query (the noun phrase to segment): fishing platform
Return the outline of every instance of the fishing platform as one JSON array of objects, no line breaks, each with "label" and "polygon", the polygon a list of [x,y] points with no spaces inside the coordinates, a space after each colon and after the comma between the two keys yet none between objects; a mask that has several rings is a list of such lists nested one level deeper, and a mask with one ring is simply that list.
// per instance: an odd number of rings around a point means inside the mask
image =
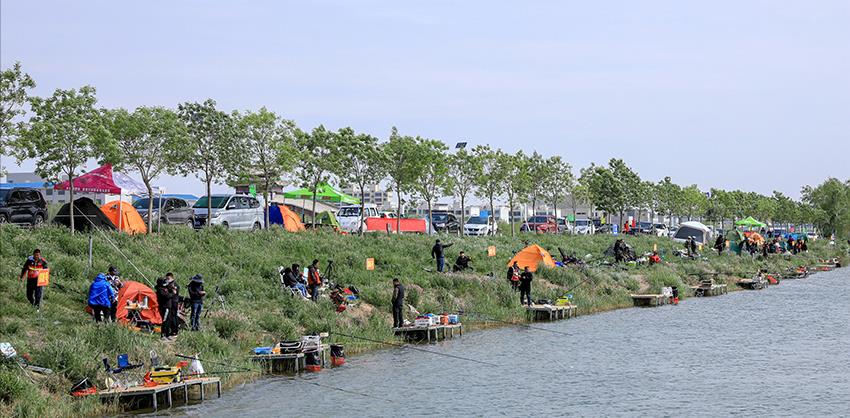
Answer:
[{"label": "fishing platform", "polygon": [[[306,354],[302,352],[284,353],[254,354],[249,358],[254,362],[260,364],[264,373],[269,374],[297,374],[303,372],[306,368]],[[322,344],[322,348],[320,351],[321,368],[327,367],[329,363],[327,358],[330,352],[329,344]]]},{"label": "fishing platform", "polygon": [[549,321],[573,318],[577,315],[577,305],[572,305],[570,305],[533,304],[526,307],[528,315],[533,321]]},{"label": "fishing platform", "polygon": [[113,401],[124,404],[137,405],[132,409],[142,409],[137,406],[146,399],[150,398],[150,406],[154,411],[158,410],[160,403],[158,398],[162,397],[168,408],[172,407],[176,391],[178,396],[182,395],[183,405],[188,405],[191,397],[190,392],[193,387],[197,387],[198,395],[193,400],[205,401],[206,397],[206,386],[215,385],[217,398],[221,398],[221,380],[217,377],[203,377],[201,378],[191,378],[178,382],[153,386],[138,386],[121,389],[112,389],[96,392],[100,399],[105,402]]},{"label": "fishing platform", "polygon": [[459,336],[463,336],[463,325],[460,323],[456,324],[415,325],[393,328],[394,334],[398,336],[402,336],[406,341],[411,341],[420,342],[424,341],[429,342],[437,342],[448,339],[454,339],[456,332]]},{"label": "fishing platform", "polygon": [[631,296],[633,303],[635,307],[655,307],[663,305],[672,304],[673,302],[673,297],[668,295],[662,294],[633,294],[629,296]]},{"label": "fishing platform", "polygon": [[726,284],[719,284],[715,283],[713,278],[708,277],[700,280],[700,284],[697,286],[690,286],[693,296],[698,297],[706,297],[723,295],[729,292]]},{"label": "fishing platform", "polygon": [[743,289],[754,290],[760,290],[768,288],[768,281],[762,278],[755,278],[753,279],[742,279],[738,280],[737,285]]}]

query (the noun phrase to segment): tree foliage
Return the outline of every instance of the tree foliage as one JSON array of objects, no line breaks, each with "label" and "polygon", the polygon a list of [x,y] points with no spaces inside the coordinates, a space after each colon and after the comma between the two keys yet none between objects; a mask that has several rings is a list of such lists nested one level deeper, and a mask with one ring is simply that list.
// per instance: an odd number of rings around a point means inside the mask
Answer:
[{"label": "tree foliage", "polygon": [[361,204],[359,233],[362,235],[365,215],[365,192],[368,185],[377,184],[384,180],[386,164],[384,162],[384,155],[381,151],[377,138],[366,134],[355,134],[351,128],[340,130],[340,144],[341,150],[346,160],[345,164],[340,165],[337,175],[343,185],[352,185],[357,188]]},{"label": "tree foliage", "polygon": [[[30,101],[29,91],[35,87],[35,83],[31,77],[23,71],[20,62],[16,62],[12,67],[0,72],[0,156],[7,154],[7,146],[11,144],[26,127],[25,122],[17,119],[25,114],[24,106]],[[0,177],[4,171],[4,167],[0,164]]]}]

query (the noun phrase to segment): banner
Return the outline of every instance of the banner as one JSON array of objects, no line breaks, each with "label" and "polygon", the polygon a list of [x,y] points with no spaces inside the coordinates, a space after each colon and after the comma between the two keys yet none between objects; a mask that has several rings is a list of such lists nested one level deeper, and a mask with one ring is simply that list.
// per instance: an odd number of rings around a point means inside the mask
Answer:
[{"label": "banner", "polygon": [[366,270],[367,270],[371,271],[375,269],[375,262],[374,258],[367,258],[366,261]]},{"label": "banner", "polygon": [[494,246],[489,246],[488,249],[488,255],[489,257],[493,257],[496,256],[496,247]]},{"label": "banner", "polygon": [[49,281],[50,271],[49,269],[40,269],[37,281],[37,286],[40,287],[44,287],[49,285]]}]

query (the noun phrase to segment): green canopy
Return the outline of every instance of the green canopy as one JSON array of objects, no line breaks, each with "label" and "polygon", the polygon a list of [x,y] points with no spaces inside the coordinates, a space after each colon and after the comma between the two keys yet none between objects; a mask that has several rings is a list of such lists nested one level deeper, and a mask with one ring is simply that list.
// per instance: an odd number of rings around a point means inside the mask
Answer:
[{"label": "green canopy", "polygon": [[740,226],[763,228],[767,225],[753,218],[752,216],[748,216],[747,218],[735,222],[735,225]]},{"label": "green canopy", "polygon": [[[359,204],[359,199],[345,194],[336,190],[331,186],[325,183],[318,184],[316,196],[318,201],[351,204]],[[307,188],[304,188],[283,193],[284,198],[288,199],[313,200],[313,191]]]}]

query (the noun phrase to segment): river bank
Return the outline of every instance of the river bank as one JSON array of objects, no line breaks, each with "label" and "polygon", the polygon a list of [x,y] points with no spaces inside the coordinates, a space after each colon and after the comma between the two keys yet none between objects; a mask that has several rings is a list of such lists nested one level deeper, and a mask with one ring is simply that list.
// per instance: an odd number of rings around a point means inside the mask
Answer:
[{"label": "river bank", "polygon": [[[20,353],[28,353],[34,363],[59,371],[51,376],[31,379],[8,365],[0,366],[0,411],[5,415],[34,416],[62,416],[110,412],[95,399],[72,400],[66,393],[72,384],[83,378],[103,382],[100,359],[127,352],[134,361],[146,359],[148,351],[155,350],[169,363],[175,353],[199,353],[207,360],[249,367],[248,354],[253,347],[306,334],[337,330],[382,341],[393,340],[389,326],[390,278],[399,277],[408,287],[408,302],[422,312],[467,311],[502,322],[525,321],[525,312],[503,277],[507,260],[527,242],[539,244],[557,255],[557,247],[583,258],[590,253],[588,269],[543,269],[535,276],[534,299],[556,299],[569,289],[581,315],[631,306],[630,292],[657,292],[662,286],[684,286],[696,283],[700,275],[717,273],[717,280],[732,283],[736,277],[749,277],[761,267],[775,272],[840,255],[841,249],[828,247],[824,242],[812,242],[809,254],[760,260],[706,252],[705,260],[684,260],[671,255],[681,246],[664,237],[624,237],[637,253],[649,252],[656,244],[666,262],[662,265],[624,267],[595,265],[614,238],[607,236],[524,235],[517,238],[443,238],[456,244],[447,250],[450,260],[462,249],[473,258],[474,274],[444,275],[434,273],[429,253],[433,238],[421,236],[344,236],[326,233],[291,234],[276,230],[248,234],[214,230],[197,232],[174,227],[154,236],[94,235],[93,267],[87,265],[88,235],[69,235],[65,229],[43,228],[31,231],[5,226],[0,231],[0,275],[5,278],[0,285],[0,339],[11,342]],[[128,280],[152,280],[172,270],[183,288],[194,273],[206,276],[208,291],[218,287],[227,304],[224,308],[209,298],[205,307],[211,311],[198,333],[183,332],[174,344],[162,344],[156,336],[141,334],[119,326],[94,324],[83,311],[89,279],[114,263]],[[360,288],[361,302],[338,315],[327,299],[316,304],[295,300],[280,289],[276,268],[296,262],[304,266],[316,257],[326,270],[327,260],[334,260],[336,283]],[[51,265],[51,286],[46,293],[43,307],[38,315],[25,301],[23,285],[16,281],[23,259],[38,247]],[[349,354],[373,350],[381,345],[342,341]],[[253,379],[257,374],[223,374],[226,387]],[[503,325],[466,322],[468,329]],[[365,270],[365,258],[375,258],[375,271]],[[109,242],[113,242],[140,271],[136,271]],[[496,246],[496,257],[487,257],[487,246]]]}]

